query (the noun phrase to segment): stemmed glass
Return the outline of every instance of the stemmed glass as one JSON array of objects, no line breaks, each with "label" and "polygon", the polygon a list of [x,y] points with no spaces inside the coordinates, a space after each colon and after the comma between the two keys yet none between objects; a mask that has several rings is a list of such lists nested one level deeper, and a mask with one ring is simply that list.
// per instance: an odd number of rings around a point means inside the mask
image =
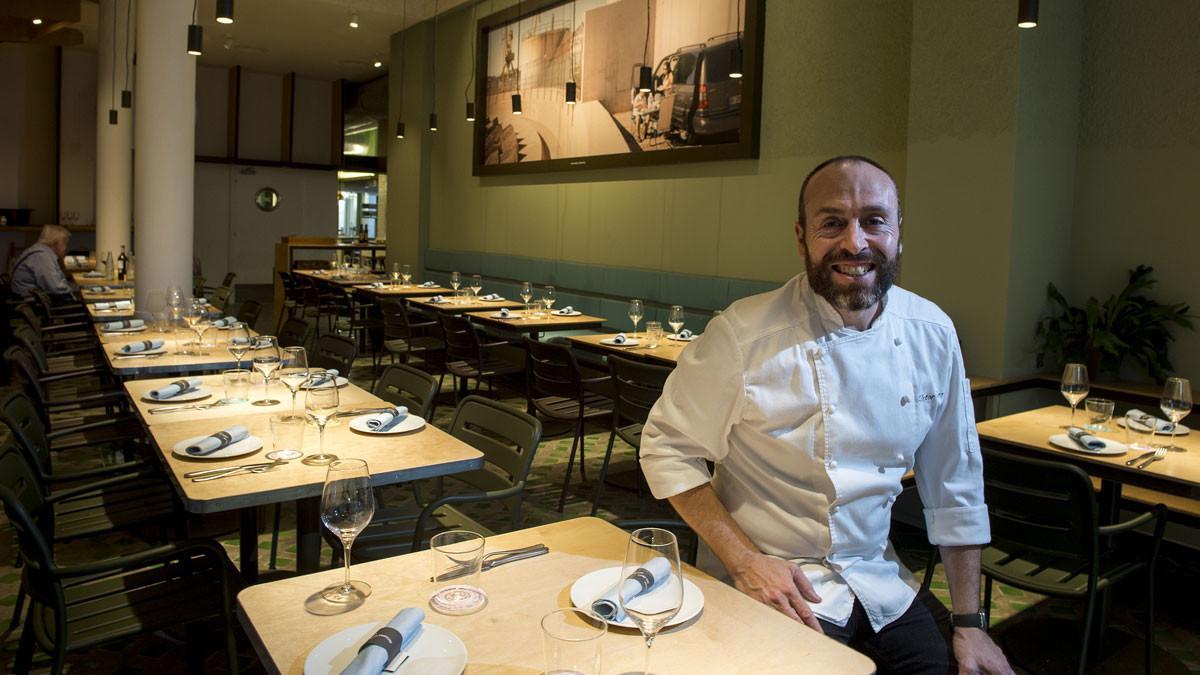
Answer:
[{"label": "stemmed glass", "polygon": [[412,276],[411,271],[411,267],[408,263],[401,266],[400,274],[401,282],[404,287],[408,287],[410,284]]},{"label": "stemmed glass", "polygon": [[556,300],[556,290],[554,286],[548,286],[545,287],[541,300],[545,308],[545,311],[549,314]]},{"label": "stemmed glass", "polygon": [[196,355],[204,355],[203,346],[203,336],[210,326],[207,320],[207,313],[205,307],[198,302],[194,301],[186,316],[186,320],[190,328],[196,335]]},{"label": "stemmed glass", "polygon": [[1191,386],[1189,379],[1178,377],[1169,377],[1165,383],[1160,402],[1160,408],[1168,419],[1172,422],[1170,443],[1167,447],[1174,450],[1183,450],[1174,446],[1174,440],[1179,422],[1190,413],[1193,403]]},{"label": "stemmed glass", "polygon": [[1075,413],[1078,403],[1088,395],[1089,385],[1087,369],[1085,365],[1077,363],[1067,363],[1062,376],[1060,390],[1071,406],[1071,426],[1074,426]]},{"label": "stemmed glass", "polygon": [[290,417],[294,418],[296,414],[296,396],[299,390],[310,377],[305,348],[298,346],[292,346],[282,348],[281,363],[279,370],[279,379],[288,389],[292,395]]},{"label": "stemmed glass", "polygon": [[460,273],[456,271],[452,271],[450,277],[450,284],[452,289],[454,293],[455,298],[457,298],[457,292],[461,284],[461,277]]},{"label": "stemmed glass", "polygon": [[644,568],[656,558],[664,558],[670,568],[666,580],[656,580],[652,590],[639,594],[626,602],[624,594],[618,594],[621,608],[638,627],[646,643],[644,675],[650,675],[650,649],[657,634],[679,611],[683,602],[683,580],[677,540],[674,534],[669,531],[657,528],[641,528],[631,533],[620,579],[627,579],[634,575],[642,578],[645,574]]},{"label": "stemmed glass", "polygon": [[529,319],[530,309],[529,307],[530,301],[533,296],[532,284],[526,281],[521,283],[519,294],[525,306],[525,319]]},{"label": "stemmed glass", "polygon": [[672,305],[669,313],[667,322],[671,329],[673,334],[678,338],[680,332],[683,328],[685,323],[685,317],[682,305]]},{"label": "stemmed glass", "polygon": [[482,280],[480,274],[476,274],[471,276],[469,289],[470,288],[473,297],[477,300],[480,292],[483,286]]},{"label": "stemmed glass", "polygon": [[306,399],[305,404],[308,417],[317,424],[319,431],[319,447],[318,454],[305,457],[301,463],[308,465],[326,465],[337,459],[336,455],[326,454],[324,450],[324,433],[327,423],[336,413],[340,402],[338,389],[335,382],[331,382],[318,386],[309,386],[306,392]]},{"label": "stemmed glass", "polygon": [[270,399],[268,387],[270,378],[273,372],[280,367],[281,359],[277,338],[273,336],[259,336],[253,346],[253,355],[252,362],[254,369],[263,374],[264,388],[264,398],[253,402],[254,406],[268,406],[280,404],[278,400]]},{"label": "stemmed glass", "polygon": [[230,328],[228,332],[228,344],[227,348],[236,361],[236,368],[241,369],[241,361],[252,348],[249,329],[246,323],[240,322],[236,322]]},{"label": "stemmed glass", "polygon": [[401,275],[399,263],[393,263],[391,277],[392,275],[392,286],[394,287],[399,285],[399,280]]},{"label": "stemmed glass", "polygon": [[634,329],[632,337],[636,338],[637,334],[637,327],[644,315],[644,307],[643,302],[639,299],[634,299],[629,302],[628,315],[634,326]]},{"label": "stemmed glass", "polygon": [[374,490],[370,484],[370,474],[366,461],[359,459],[344,459],[331,462],[328,468],[321,499],[321,520],[327,528],[341,539],[344,547],[345,578],[343,582],[330,585],[321,592],[321,597],[328,602],[345,607],[345,612],[360,605],[373,591],[367,582],[350,580],[351,547],[356,537],[369,523],[374,513]]}]

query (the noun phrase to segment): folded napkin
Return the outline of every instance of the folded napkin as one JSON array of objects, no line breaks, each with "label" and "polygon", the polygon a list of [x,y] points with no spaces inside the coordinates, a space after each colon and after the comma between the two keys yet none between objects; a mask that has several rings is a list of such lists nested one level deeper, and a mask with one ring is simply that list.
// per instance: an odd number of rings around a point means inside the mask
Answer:
[{"label": "folded napkin", "polygon": [[231,345],[250,345],[254,343],[254,338],[236,337],[229,341]]},{"label": "folded napkin", "polygon": [[621,607],[621,599],[628,603],[638,596],[660,586],[671,574],[671,564],[665,557],[659,556],[648,561],[648,562],[597,599],[593,600],[591,607],[594,612],[606,620],[619,622],[624,620],[625,614]]},{"label": "folded napkin", "polygon": [[440,304],[448,301],[444,297],[440,295],[436,295],[428,299],[427,302],[434,304]]},{"label": "folded napkin", "polygon": [[437,286],[436,282],[432,281],[426,281],[419,285],[421,287],[428,288],[432,288]]},{"label": "folded napkin", "polygon": [[208,305],[208,301],[207,298],[203,297],[193,299],[195,303],[203,306]]},{"label": "folded napkin", "polygon": [[405,608],[399,612],[382,628],[377,631],[359,650],[353,661],[342,671],[340,675],[379,675],[387,665],[395,660],[400,653],[411,646],[419,637],[423,629],[424,611],[418,608]]},{"label": "folded napkin", "polygon": [[377,432],[384,432],[389,431],[407,417],[408,411],[407,407],[403,406],[397,406],[391,410],[373,415],[366,422],[366,426],[371,430]]},{"label": "folded napkin", "polygon": [[131,309],[133,305],[131,300],[118,300],[120,301],[108,302],[100,302],[94,303],[94,308],[97,310],[108,310]]},{"label": "folded napkin", "polygon": [[560,315],[569,315],[575,311],[572,306],[569,305],[555,311],[554,313]]},{"label": "folded napkin", "polygon": [[1131,409],[1126,413],[1126,417],[1132,419],[1145,427],[1155,429],[1155,433],[1170,433],[1175,425],[1169,421],[1153,416],[1137,409]]},{"label": "folded napkin", "polygon": [[91,271],[83,273],[83,277],[88,278],[102,278],[105,276],[103,273],[96,271]]},{"label": "folded napkin", "polygon": [[490,293],[479,297],[480,300],[490,301],[494,301],[501,300],[504,299],[499,295],[495,293]]},{"label": "folded napkin", "polygon": [[230,316],[226,316],[224,317],[212,322],[212,326],[218,328],[230,326],[238,322],[238,318]]},{"label": "folded napkin", "polygon": [[246,426],[236,425],[215,433],[198,441],[186,447],[185,451],[188,455],[197,456],[204,456],[245,439],[250,435]]},{"label": "folded napkin", "polygon": [[1070,438],[1082,449],[1089,451],[1103,450],[1106,446],[1105,442],[1089,434],[1083,429],[1076,427],[1070,427],[1067,431]]},{"label": "folded napkin", "polygon": [[371,288],[381,288],[385,287],[385,283],[381,281],[377,281],[370,284],[369,284]]},{"label": "folded napkin", "polygon": [[165,342],[161,339],[153,339],[127,344],[120,347],[119,352],[123,354],[130,354],[162,348]]},{"label": "folded napkin", "polygon": [[112,292],[114,290],[108,286],[93,286],[90,290],[91,292],[99,294]]},{"label": "folded napkin", "polygon": [[331,382],[335,382],[340,372],[336,369],[328,369],[322,372],[312,374],[308,384],[309,388],[323,386]]},{"label": "folded napkin", "polygon": [[112,331],[131,328],[140,328],[145,326],[143,319],[126,319],[104,323],[101,326],[103,330]]},{"label": "folded napkin", "polygon": [[509,318],[511,314],[510,310],[507,308],[501,308],[499,311],[499,316],[502,318]]},{"label": "folded napkin", "polygon": [[625,344],[630,339],[623,333],[619,333],[611,339],[611,342],[615,344]]},{"label": "folded napkin", "polygon": [[691,339],[694,335],[690,329],[685,329],[680,330],[676,337],[684,339]]},{"label": "folded napkin", "polygon": [[173,382],[166,386],[147,392],[147,396],[155,400],[163,400],[171,398],[186,392],[200,388],[202,382],[200,378],[187,378]]}]

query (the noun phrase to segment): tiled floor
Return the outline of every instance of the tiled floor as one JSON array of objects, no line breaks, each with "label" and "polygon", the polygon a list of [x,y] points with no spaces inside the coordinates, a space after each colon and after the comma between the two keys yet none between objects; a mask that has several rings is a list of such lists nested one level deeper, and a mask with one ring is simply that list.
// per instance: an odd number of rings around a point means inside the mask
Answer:
[{"label": "tiled floor", "polygon": [[[993,632],[1009,652],[1057,655],[1069,663],[1078,643],[1079,607],[998,585],[993,601]],[[187,663],[182,635],[157,634],[69,656],[68,673],[138,673],[223,672],[227,671],[220,645],[218,625],[206,639],[203,662]],[[609,434],[597,428],[588,433],[585,443],[589,481],[583,486],[576,470],[572,478],[564,514],[555,509],[571,441],[570,436],[545,439],[534,462],[525,514],[526,526],[587,514]],[[1177,669],[1160,658],[1157,672],[1200,672],[1200,621],[1195,614],[1197,571],[1191,558],[1176,556],[1165,559],[1160,574],[1159,613],[1155,634],[1160,648],[1173,657]],[[1106,640],[1107,644],[1121,647],[1116,655],[1105,659],[1094,672],[1119,673],[1140,671],[1142,594],[1136,592],[1120,594],[1114,603],[1113,626],[1139,636],[1135,641]],[[670,511],[646,494],[610,487],[605,492],[600,516],[614,520],[638,517],[670,516]],[[20,572],[11,566],[17,552],[10,528],[0,528],[0,609],[0,620],[6,621],[15,602]],[[67,546],[59,553],[65,561],[90,559],[136,549],[145,544],[130,536],[114,536],[85,547]],[[210,517],[195,523],[196,529],[217,536],[235,563],[239,554],[235,517]],[[295,569],[294,522],[291,509],[285,506],[278,564],[280,572]],[[20,628],[0,635],[0,672],[10,671]],[[470,515],[499,530],[507,526],[507,512],[478,507]],[[248,643],[242,637],[239,652],[242,672],[260,672],[262,668]],[[613,461],[613,473],[634,469],[632,449],[619,443]],[[412,500],[410,490],[390,487],[384,494],[390,505]],[[1067,672],[1054,664],[1039,661],[1026,664],[1025,673]],[[949,595],[940,567],[931,585],[936,595],[948,605]],[[270,535],[268,530],[259,539],[260,568],[267,569]],[[434,422],[443,428],[448,425],[452,405],[440,406]],[[369,386],[369,369],[360,366],[352,374],[352,380]],[[1056,624],[1047,624],[1041,619],[1063,619]],[[509,398],[523,407],[521,400],[514,395]],[[326,546],[323,557],[328,562],[329,550]],[[33,672],[49,672],[43,667]]]}]

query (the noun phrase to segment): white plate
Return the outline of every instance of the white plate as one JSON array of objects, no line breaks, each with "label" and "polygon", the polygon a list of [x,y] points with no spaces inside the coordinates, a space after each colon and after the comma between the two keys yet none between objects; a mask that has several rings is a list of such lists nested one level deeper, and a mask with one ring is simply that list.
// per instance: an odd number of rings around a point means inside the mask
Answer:
[{"label": "white plate", "polygon": [[620,347],[632,347],[640,345],[640,340],[628,339],[623,343],[614,342],[612,338],[605,338],[598,341],[602,344]]},{"label": "white plate", "polygon": [[[1144,433],[1149,433],[1152,428],[1138,421],[1133,421],[1132,426],[1133,430]],[[1182,424],[1176,424],[1175,436],[1183,436],[1188,434],[1190,430],[1188,427]],[[1127,418],[1122,417],[1116,420],[1117,424],[1123,427],[1126,426],[1125,421]],[[1171,431],[1158,431],[1155,435],[1166,436],[1170,436]]]},{"label": "white plate", "polygon": [[[336,386],[340,388],[344,387],[349,384],[349,380],[345,377],[339,376],[336,379]],[[299,389],[306,391],[311,388],[311,385],[305,384]],[[325,385],[319,385],[322,386],[327,386],[327,382]]]},{"label": "white plate", "polygon": [[161,348],[145,350],[137,352],[125,353],[118,350],[113,352],[111,356],[118,357],[123,357],[147,355],[151,355],[164,354],[168,351],[166,347],[159,347]]},{"label": "white plate", "polygon": [[502,314],[498,313],[494,313],[489,316],[492,318],[511,320],[512,319],[519,319],[524,318],[521,314],[511,313],[506,316]]},{"label": "white plate", "polygon": [[387,431],[382,432],[373,430],[368,427],[367,423],[374,414],[367,414],[360,416],[354,417],[349,424],[351,429],[364,433],[376,435],[390,435],[404,433],[414,431],[423,428],[427,422],[424,419],[418,416],[410,414],[398,424]]},{"label": "white plate", "polygon": [[684,342],[689,342],[695,340],[699,335],[693,335],[689,337],[681,337],[676,334],[668,334],[667,336],[669,340]]},{"label": "white plate", "polygon": [[159,399],[151,398],[148,394],[143,396],[141,400],[147,402],[152,403],[167,404],[193,402],[205,399],[211,397],[212,393],[201,387],[195,390],[184,393],[168,398]]},{"label": "white plate", "polygon": [[1055,434],[1048,439],[1051,444],[1064,449],[1090,455],[1110,456],[1113,455],[1122,455],[1129,451],[1124,444],[1114,441],[1096,437],[1100,440],[1105,443],[1105,448],[1097,450],[1085,450],[1077,444],[1066,434]]},{"label": "white plate", "polygon": [[582,316],[582,311],[573,311],[568,313],[564,313],[556,311],[551,313],[555,316],[566,317]]},{"label": "white plate", "polygon": [[[426,622],[420,635],[409,650],[410,656],[395,672],[399,675],[458,675],[465,670],[468,660],[467,649],[459,637],[449,630]],[[354,658],[360,647],[386,622],[374,622],[361,624],[347,628],[325,639],[310,651],[304,663],[304,675],[322,675],[341,673]]]},{"label": "white plate", "polygon": [[484,302],[505,302],[507,298],[499,297],[493,299],[479,298],[479,301]]},{"label": "white plate", "polygon": [[172,448],[172,452],[178,456],[194,460],[227,459],[251,454],[263,448],[263,441],[259,437],[251,435],[244,439],[206,455],[191,455],[186,452],[186,448],[190,445],[207,437],[209,435],[204,435],[182,440]]},{"label": "white plate", "polygon": [[[590,609],[593,601],[615,585],[621,576],[622,566],[615,566],[596,570],[581,577],[572,585],[570,594],[574,607]],[[679,612],[666,625],[673,626],[690,620],[702,611],[704,603],[703,592],[690,580],[684,577],[684,599]],[[636,624],[626,616],[622,621],[606,621],[611,625],[637,629]],[[666,585],[652,591],[651,594],[662,591]]]},{"label": "white plate", "polygon": [[140,327],[126,328],[111,330],[101,328],[101,332],[107,334],[132,333],[142,332],[146,330],[145,325]]}]

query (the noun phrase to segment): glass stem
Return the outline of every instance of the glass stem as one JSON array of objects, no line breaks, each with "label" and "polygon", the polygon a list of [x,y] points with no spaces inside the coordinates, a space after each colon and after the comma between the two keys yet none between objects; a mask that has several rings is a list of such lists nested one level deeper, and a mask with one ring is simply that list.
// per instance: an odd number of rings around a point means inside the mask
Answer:
[{"label": "glass stem", "polygon": [[291,391],[292,396],[290,417],[294,419],[296,416],[296,395],[298,390]]},{"label": "glass stem", "polygon": [[345,552],[344,555],[344,562],[345,576],[343,588],[343,594],[348,594],[351,592],[352,588],[350,576],[351,552],[352,541],[343,540]]},{"label": "glass stem", "polygon": [[319,423],[319,449],[318,456],[324,457],[324,435],[325,423]]},{"label": "glass stem", "polygon": [[264,393],[263,400],[269,400],[269,393],[268,389],[269,385],[269,373],[265,372],[263,373],[264,381]]},{"label": "glass stem", "polygon": [[1076,407],[1077,404],[1073,403],[1071,407],[1071,418],[1070,425],[1074,427],[1074,419],[1075,415]]},{"label": "glass stem", "polygon": [[650,663],[651,645],[654,637],[650,637],[646,639],[646,644],[644,664],[644,669],[643,671],[644,675],[650,675]]}]

